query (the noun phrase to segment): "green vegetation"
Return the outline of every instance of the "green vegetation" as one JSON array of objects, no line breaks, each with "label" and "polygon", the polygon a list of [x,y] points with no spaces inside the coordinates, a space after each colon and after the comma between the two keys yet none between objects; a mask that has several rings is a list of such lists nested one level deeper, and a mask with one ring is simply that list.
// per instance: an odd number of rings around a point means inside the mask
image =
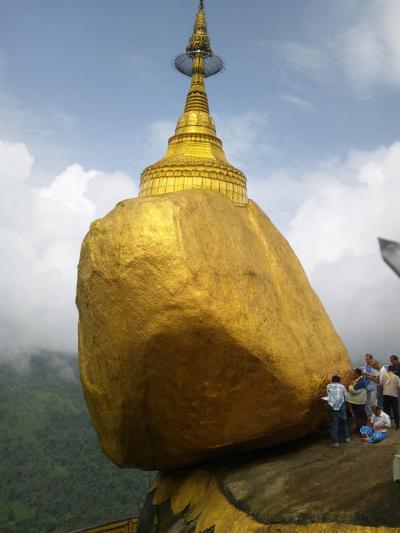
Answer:
[{"label": "green vegetation", "polygon": [[45,354],[32,357],[27,368],[19,372],[7,364],[0,367],[0,531],[6,533],[60,533],[112,520],[116,518],[138,514],[150,485],[153,474],[132,470],[121,470],[114,466],[103,456],[89,418],[79,382],[76,359],[70,356]]}]

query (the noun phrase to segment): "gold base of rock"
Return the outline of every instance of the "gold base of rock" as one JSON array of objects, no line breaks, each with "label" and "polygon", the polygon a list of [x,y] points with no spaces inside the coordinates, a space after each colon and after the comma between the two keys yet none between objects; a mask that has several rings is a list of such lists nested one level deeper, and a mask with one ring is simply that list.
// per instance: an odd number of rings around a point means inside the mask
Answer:
[{"label": "gold base of rock", "polygon": [[81,377],[88,406],[104,452],[115,464],[150,469],[168,469],[186,466],[241,450],[269,446],[300,437],[318,428],[326,417],[321,399],[331,375],[350,371],[351,367],[347,352],[288,243],[256,204],[250,201],[247,207],[238,207],[218,192],[189,190],[152,197],[143,197],[122,202],[104,218],[93,223],[83,243],[79,269],[77,301],[79,312],[79,346]]}]

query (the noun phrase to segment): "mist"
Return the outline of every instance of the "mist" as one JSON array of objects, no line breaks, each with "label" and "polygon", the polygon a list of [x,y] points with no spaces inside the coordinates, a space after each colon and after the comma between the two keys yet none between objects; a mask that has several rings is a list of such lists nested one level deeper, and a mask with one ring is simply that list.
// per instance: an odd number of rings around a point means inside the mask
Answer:
[{"label": "mist", "polygon": [[0,273],[0,288],[2,296],[0,303],[0,342],[2,359],[15,360],[26,354],[43,350],[77,353],[77,311],[74,305],[77,269],[81,242],[93,220],[104,215],[121,199],[134,196],[136,192],[133,180],[123,173],[108,174],[95,170],[86,171],[79,165],[70,166],[46,187],[38,188],[31,186],[29,181],[34,161],[25,144],[0,142],[0,230],[1,250]]}]

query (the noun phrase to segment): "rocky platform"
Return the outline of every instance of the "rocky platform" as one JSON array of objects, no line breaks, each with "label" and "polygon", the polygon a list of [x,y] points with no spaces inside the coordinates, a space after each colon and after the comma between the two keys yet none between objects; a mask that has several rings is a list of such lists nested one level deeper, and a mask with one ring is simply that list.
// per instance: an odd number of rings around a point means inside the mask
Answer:
[{"label": "rocky platform", "polygon": [[356,435],[349,444],[341,444],[338,449],[330,449],[328,431],[321,431],[308,438],[267,451],[238,458],[229,462],[206,465],[196,468],[160,474],[149,496],[141,517],[138,532],[177,533],[210,532],[214,533],[279,532],[333,532],[337,533],[379,531],[400,531],[400,484],[392,482],[393,455],[400,452],[400,432],[391,430],[387,439],[375,445],[361,442]]}]

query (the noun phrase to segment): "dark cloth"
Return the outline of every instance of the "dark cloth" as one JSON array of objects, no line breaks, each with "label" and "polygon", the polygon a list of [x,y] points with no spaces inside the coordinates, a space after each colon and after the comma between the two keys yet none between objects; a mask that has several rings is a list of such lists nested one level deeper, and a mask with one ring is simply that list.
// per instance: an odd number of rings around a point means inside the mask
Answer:
[{"label": "dark cloth", "polygon": [[[394,372],[400,379],[400,363],[399,363],[395,365],[394,366]],[[400,413],[400,397],[398,401],[399,402],[398,407]],[[390,414],[389,415],[390,417]]]},{"label": "dark cloth", "polygon": [[399,398],[393,396],[385,395],[383,396],[384,412],[386,413],[390,416],[392,410],[395,422],[396,428],[400,428],[399,411]]},{"label": "dark cloth", "polygon": [[382,387],[378,387],[377,392],[377,403],[380,408],[384,410],[383,399],[383,391]]},{"label": "dark cloth", "polygon": [[367,425],[367,414],[365,408],[365,404],[360,405],[354,404],[351,405],[351,406],[355,421],[358,432],[362,428],[360,427]]},{"label": "dark cloth", "polygon": [[400,379],[400,363],[395,364],[397,365],[393,365],[394,367],[394,372]]},{"label": "dark cloth", "polygon": [[342,430],[344,440],[349,439],[349,431],[347,418],[346,413],[345,404],[343,404],[343,410],[342,408],[337,411],[331,408],[330,409],[331,423],[330,427],[331,431],[331,438],[333,443],[339,443],[339,430]]}]

